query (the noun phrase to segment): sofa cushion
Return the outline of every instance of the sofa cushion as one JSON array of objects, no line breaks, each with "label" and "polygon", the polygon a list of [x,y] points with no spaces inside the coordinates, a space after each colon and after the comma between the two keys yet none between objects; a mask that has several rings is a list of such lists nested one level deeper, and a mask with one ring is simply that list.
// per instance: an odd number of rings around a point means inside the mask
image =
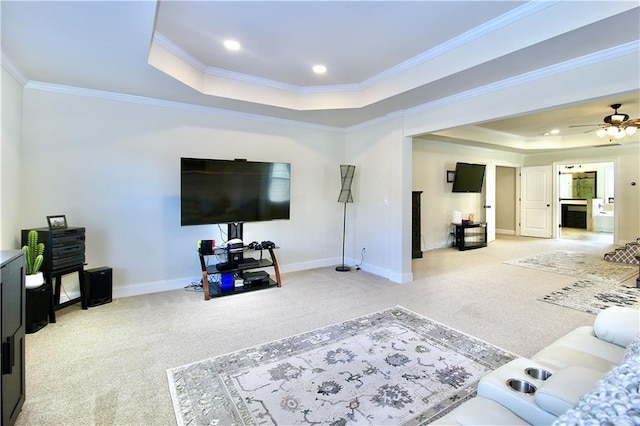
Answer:
[{"label": "sofa cushion", "polygon": [[[613,364],[619,364],[624,356],[625,348],[600,339],[594,335],[590,335],[579,332],[577,330],[569,333],[553,342],[549,347],[559,346],[563,346],[575,349],[580,351],[609,361]],[[611,368],[610,366],[607,370]]]},{"label": "sofa cushion", "polygon": [[[542,350],[532,357],[533,360],[547,366],[553,370],[557,370],[572,366],[580,366],[598,370],[605,373],[615,366],[617,363],[568,346],[558,345],[554,344]],[[621,360],[624,352],[621,348],[620,358]]]},{"label": "sofa cushion", "polygon": [[640,355],[633,355],[627,361],[612,369],[592,390],[582,397],[577,406],[568,410],[553,423],[554,426],[595,424],[593,425],[640,425]]},{"label": "sofa cushion", "polygon": [[640,310],[627,307],[620,307],[614,306],[601,311],[596,317],[594,324],[594,333],[598,338],[625,348],[640,332]]},{"label": "sofa cushion", "polygon": [[585,367],[572,366],[557,371],[540,385],[535,394],[534,398],[537,405],[541,408],[557,416],[561,415],[578,403],[581,397],[592,389],[597,382],[605,376],[604,372]]}]

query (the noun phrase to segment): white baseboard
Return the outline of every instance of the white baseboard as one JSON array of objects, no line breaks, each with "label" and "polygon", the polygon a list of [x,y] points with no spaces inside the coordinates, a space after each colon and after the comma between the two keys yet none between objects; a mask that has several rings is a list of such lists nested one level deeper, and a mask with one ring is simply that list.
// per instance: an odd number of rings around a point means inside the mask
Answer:
[{"label": "white baseboard", "polygon": [[[312,269],[334,266],[342,265],[342,257],[337,258],[329,258],[297,263],[290,264],[280,265],[280,272],[282,273],[295,272]],[[345,257],[345,264],[350,265],[354,264],[353,260]]]},{"label": "white baseboard", "polygon": [[[118,287],[114,286],[112,297],[115,298],[127,297],[179,289],[184,288],[194,282],[201,282],[202,276],[198,275],[197,277],[187,277],[179,279],[141,283]],[[294,272],[318,268],[341,265],[342,258],[329,258],[313,261],[296,263],[292,264],[280,265],[280,273]],[[351,259],[345,259],[345,264],[353,265],[354,261]],[[274,271],[270,268],[264,268],[268,271],[271,270],[270,274]]]},{"label": "white baseboard", "polygon": [[184,288],[194,282],[200,282],[203,276],[192,277],[163,281],[148,282],[130,285],[122,287],[113,287],[113,292],[112,297],[115,298],[127,297],[153,293],[174,290]]},{"label": "white baseboard", "polygon": [[[123,287],[117,286],[113,287],[112,298],[120,298],[173,290],[182,289],[192,283],[201,281],[201,275],[195,277],[188,277],[170,280],[149,282],[128,285]],[[283,273],[295,272],[307,270],[342,265],[342,257],[337,258],[328,258],[311,261],[280,265],[280,272]],[[413,281],[413,273],[400,274],[365,263],[359,266],[362,270],[388,279],[393,282],[401,284]],[[345,258],[345,264],[355,270],[356,260],[349,258]],[[264,268],[271,274],[269,271],[272,268]],[[79,297],[79,294],[76,296],[70,294],[71,297]]]},{"label": "white baseboard", "polygon": [[515,230],[499,229],[497,229],[495,230],[496,234],[514,235],[515,235]]}]

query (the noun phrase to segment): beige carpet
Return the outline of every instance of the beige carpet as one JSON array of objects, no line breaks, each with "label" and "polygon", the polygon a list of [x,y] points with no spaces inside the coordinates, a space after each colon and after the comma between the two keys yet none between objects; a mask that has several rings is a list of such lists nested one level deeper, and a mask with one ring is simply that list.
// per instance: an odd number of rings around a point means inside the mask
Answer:
[{"label": "beige carpet", "polygon": [[362,271],[338,273],[332,267],[283,275],[283,287],[205,301],[201,294],[180,290],[115,300],[109,304],[82,311],[78,305],[57,311],[58,322],[26,337],[26,402],[17,422],[19,426],[36,425],[173,425],[175,421],[166,375],[166,369],[258,345],[399,305],[439,322],[522,356],[530,355],[577,326],[592,323],[594,315],[538,301],[541,296],[575,282],[575,278],[526,268],[517,268],[501,263],[506,260],[558,249],[589,251],[594,254],[607,252],[613,246],[598,244],[582,245],[578,242],[507,237],[502,237],[485,248],[463,252],[448,248],[430,251],[413,263],[415,282],[400,285]]}]

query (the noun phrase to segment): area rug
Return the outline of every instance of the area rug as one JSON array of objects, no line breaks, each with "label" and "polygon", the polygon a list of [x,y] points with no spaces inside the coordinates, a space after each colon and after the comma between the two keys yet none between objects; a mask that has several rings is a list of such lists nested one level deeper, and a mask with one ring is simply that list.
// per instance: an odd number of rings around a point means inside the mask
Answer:
[{"label": "area rug", "polygon": [[545,296],[539,300],[593,314],[597,314],[602,310],[611,306],[616,306],[631,307],[640,309],[640,288],[632,287],[628,287],[621,284],[601,281],[588,280],[584,279]]},{"label": "area rug", "polygon": [[435,420],[475,394],[477,382],[483,375],[515,358],[513,354],[421,316],[402,307],[396,307],[341,323],[248,349],[167,370],[169,385],[178,425],[285,425],[304,424],[343,425],[347,424],[380,425],[423,425]]},{"label": "area rug", "polygon": [[617,283],[624,281],[636,275],[638,270],[637,266],[625,264],[608,262],[598,257],[578,252],[563,250],[556,250],[518,259],[505,261],[504,263],[549,272],[577,277],[581,279],[603,281]]}]

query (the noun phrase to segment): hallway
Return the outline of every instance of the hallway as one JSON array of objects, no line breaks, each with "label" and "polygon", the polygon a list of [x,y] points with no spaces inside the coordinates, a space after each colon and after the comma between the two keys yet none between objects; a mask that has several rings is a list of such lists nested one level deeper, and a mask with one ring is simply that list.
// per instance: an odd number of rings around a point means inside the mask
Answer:
[{"label": "hallway", "polygon": [[603,232],[594,232],[588,231],[584,229],[561,227],[560,230],[560,239],[599,243],[606,244],[613,244],[614,242],[613,233]]}]

